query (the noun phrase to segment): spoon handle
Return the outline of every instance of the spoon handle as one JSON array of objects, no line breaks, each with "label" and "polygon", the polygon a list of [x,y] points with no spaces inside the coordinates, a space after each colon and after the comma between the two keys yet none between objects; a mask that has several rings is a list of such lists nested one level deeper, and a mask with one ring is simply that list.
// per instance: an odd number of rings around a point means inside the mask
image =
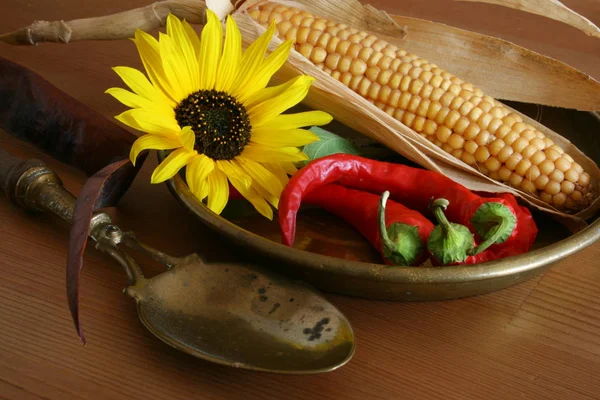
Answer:
[{"label": "spoon handle", "polygon": [[75,197],[64,188],[61,179],[41,161],[36,159],[22,160],[0,149],[0,189],[16,204],[26,209],[38,211],[49,211],[69,223],[71,222],[76,201]]},{"label": "spoon handle", "polygon": [[[17,205],[29,210],[51,212],[67,222],[71,223],[76,202],[76,198],[65,189],[59,177],[40,160],[22,160],[0,149],[0,189]],[[93,217],[90,227],[90,237],[94,240],[96,249],[109,254],[114,259],[124,268],[132,284],[143,281],[144,277],[139,267],[130,255],[119,249],[118,244],[122,242],[131,248],[134,243],[136,248],[142,249],[151,255],[154,250],[147,247],[137,241],[132,233],[124,233],[116,226],[111,224],[110,217],[104,213],[98,213]],[[161,260],[168,266],[167,260],[173,262],[174,258],[163,255],[163,257],[152,257]],[[160,255],[164,254],[154,251]]]},{"label": "spoon handle", "polygon": [[[36,159],[22,160],[0,149],[0,191],[4,192],[15,204],[29,210],[51,212],[67,222],[71,223],[77,199],[65,189],[59,177],[41,161]],[[134,260],[117,247],[121,243],[130,249],[145,255],[161,263],[170,268],[182,260],[173,257],[144,244],[138,240],[132,232],[124,232],[118,227],[112,224],[109,216],[101,211],[93,216],[90,226],[90,235],[96,244],[96,248],[109,254],[123,266],[132,282],[143,280],[143,275]]]}]

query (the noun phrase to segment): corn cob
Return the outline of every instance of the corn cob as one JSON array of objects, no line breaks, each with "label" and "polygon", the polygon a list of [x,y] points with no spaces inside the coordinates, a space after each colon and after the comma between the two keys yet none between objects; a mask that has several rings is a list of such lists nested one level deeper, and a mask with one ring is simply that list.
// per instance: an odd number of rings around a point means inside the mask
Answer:
[{"label": "corn cob", "polygon": [[593,195],[589,174],[569,155],[549,138],[507,108],[472,85],[431,63],[372,35],[298,9],[273,3],[267,3],[248,9],[250,17],[266,28],[275,19],[278,37],[285,40],[294,40],[294,48],[319,68],[382,110],[418,133],[440,148],[491,178],[535,195],[543,201],[563,211],[579,211],[590,205]]}]

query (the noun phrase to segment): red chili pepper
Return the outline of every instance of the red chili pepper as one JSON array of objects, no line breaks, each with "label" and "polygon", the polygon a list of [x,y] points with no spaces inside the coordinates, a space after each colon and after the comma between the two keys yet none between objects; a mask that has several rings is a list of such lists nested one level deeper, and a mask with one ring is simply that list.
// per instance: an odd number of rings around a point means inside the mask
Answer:
[{"label": "red chili pepper", "polygon": [[[329,184],[313,191],[304,198],[304,203],[320,207],[340,217],[353,226],[381,253],[385,263],[392,265],[420,265],[429,259],[425,244],[434,227],[432,222],[419,213],[393,201],[387,201],[380,207],[380,197],[371,193],[348,188],[334,184]],[[236,189],[230,186],[230,199],[245,199]],[[385,233],[381,226],[381,218],[385,214]],[[283,242],[289,246],[293,245],[294,237],[291,242]],[[382,242],[382,233],[385,237]]]},{"label": "red chili pepper", "polygon": [[[303,200],[307,204],[320,207],[340,217],[355,227],[381,254],[386,263],[392,265],[419,265],[427,260],[428,254],[424,245],[434,227],[432,223],[420,213],[393,201],[387,201],[389,193],[385,192],[382,198],[372,193],[351,189],[335,184],[328,184],[309,193]],[[291,246],[295,238],[284,236],[284,244]]]},{"label": "red chili pepper", "polygon": [[511,194],[487,198],[478,195],[447,177],[439,173],[398,164],[387,163],[346,154],[337,154],[318,159],[313,161],[294,175],[282,193],[279,205],[279,216],[284,238],[288,241],[295,235],[295,216],[303,197],[318,187],[334,182],[349,187],[374,193],[380,193],[386,190],[390,191],[392,199],[416,211],[429,214],[429,203],[434,199],[443,198],[448,200],[447,215],[451,221],[467,226],[471,232],[477,233],[485,245],[480,250],[490,245],[489,240],[500,227],[503,231],[495,244],[479,257],[477,262],[487,261],[511,255],[521,254],[529,250],[537,233],[537,229],[528,210],[519,207]]},{"label": "red chili pepper", "polygon": [[[502,198],[512,205],[515,214],[522,234],[521,238],[528,249],[533,245],[537,232],[537,227],[529,210],[525,207],[519,205],[513,195],[506,193],[496,193],[492,195]],[[472,264],[481,263],[514,255],[511,249],[497,244],[493,250],[483,251],[477,254],[469,256],[462,262],[452,262],[446,263],[436,257],[432,254],[432,264],[437,265],[460,264]],[[465,246],[459,252],[472,252],[476,245],[473,235],[469,237],[464,231],[460,235],[465,239],[464,243],[455,243],[454,245],[458,247]],[[447,225],[447,220],[439,225],[442,230],[444,226],[448,229],[469,229],[464,226],[457,224],[449,224],[454,226],[450,228]],[[448,205],[444,198],[441,202],[432,202],[432,206],[436,206],[445,210]],[[491,197],[492,193],[478,192],[477,194],[483,197]],[[443,215],[436,215],[438,221],[445,219],[442,211],[438,210]],[[443,250],[440,254],[447,255],[449,252]],[[437,239],[430,236],[429,242]],[[529,234],[525,233],[529,230],[533,230]]]}]

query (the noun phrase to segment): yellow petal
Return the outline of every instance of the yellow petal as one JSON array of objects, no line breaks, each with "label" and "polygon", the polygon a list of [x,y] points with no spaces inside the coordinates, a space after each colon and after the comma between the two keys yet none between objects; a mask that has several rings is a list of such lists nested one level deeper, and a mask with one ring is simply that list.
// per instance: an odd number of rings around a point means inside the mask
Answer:
[{"label": "yellow petal", "polygon": [[245,188],[249,188],[252,184],[252,180],[249,175],[242,170],[237,164],[232,162],[228,160],[216,160],[217,167],[223,171],[227,176],[229,180],[233,183],[235,181],[237,182],[236,189],[238,185]]},{"label": "yellow petal", "polygon": [[207,204],[209,209],[218,214],[222,212],[227,203],[229,196],[229,186],[227,176],[219,169],[214,169],[208,176],[209,191]]},{"label": "yellow petal", "polygon": [[192,43],[186,31],[182,22],[178,18],[171,14],[169,14],[167,18],[167,33],[173,40],[176,46],[180,51],[185,63],[182,68],[187,69],[187,75],[189,76],[191,87],[189,87],[190,93],[199,90],[199,67],[196,52]]},{"label": "yellow petal", "polygon": [[314,78],[310,76],[303,76],[297,80],[284,92],[249,109],[248,110],[249,115],[252,126],[258,127],[289,108],[294,106],[304,99],[308,93],[311,84],[314,80]]},{"label": "yellow petal", "polygon": [[260,196],[263,198],[275,208],[276,208],[277,210],[280,197],[281,196],[275,196],[269,193],[266,189],[256,182],[253,182],[253,188],[258,194]]},{"label": "yellow petal", "polygon": [[208,195],[208,189],[207,181],[208,175],[215,169],[215,162],[204,154],[200,154],[191,161],[186,168],[186,181],[193,194],[201,201]]},{"label": "yellow petal", "polygon": [[234,80],[239,72],[242,55],[242,41],[241,34],[234,19],[228,14],[226,25],[226,34],[222,57],[219,64],[215,86],[215,90],[229,92]]},{"label": "yellow petal", "polygon": [[159,44],[160,55],[164,72],[169,84],[173,91],[173,95],[178,102],[184,99],[192,92],[191,79],[184,56],[171,37],[161,32],[159,34],[160,39]]},{"label": "yellow petal", "polygon": [[263,166],[271,172],[272,172],[274,176],[276,176],[284,188],[286,186],[289,180],[289,178],[286,172],[282,166],[278,163],[264,163]]},{"label": "yellow petal", "polygon": [[153,102],[134,93],[122,88],[116,87],[106,89],[105,93],[109,94],[119,101],[123,104],[131,108],[151,108],[154,104]]},{"label": "yellow petal", "polygon": [[187,36],[190,43],[191,43],[194,50],[194,54],[195,54],[197,59],[200,52],[200,39],[197,34],[193,27],[186,21],[184,20],[182,23],[183,28]]},{"label": "yellow petal", "polygon": [[138,29],[135,33],[135,39],[133,40],[138,50],[140,57],[148,76],[154,87],[161,91],[164,97],[168,98],[171,103],[176,105],[178,102],[173,93],[173,92],[165,75],[160,54],[158,41],[150,35]]},{"label": "yellow petal", "polygon": [[294,175],[298,170],[296,166],[295,166],[293,162],[281,162],[280,164],[281,166],[288,175]]},{"label": "yellow petal", "polygon": [[[231,180],[232,184],[238,191],[243,196],[249,201],[260,214],[272,220],[273,216],[273,211],[269,204],[265,199],[268,198],[272,200],[276,198],[270,194],[255,181],[251,181],[252,185],[249,187],[245,187],[235,180]],[[230,161],[233,166],[241,171],[245,170],[239,158],[237,158]],[[276,199],[274,204],[278,204]],[[263,194],[259,194],[259,189],[260,191]]]},{"label": "yellow petal", "polygon": [[146,134],[138,138],[133,144],[130,151],[130,158],[131,162],[135,165],[136,160],[138,156],[142,151],[147,150],[167,150],[174,149],[180,147],[180,143],[177,139],[158,136],[150,134]]},{"label": "yellow petal", "polygon": [[274,128],[264,128],[260,127],[253,130],[251,136],[251,142],[272,147],[293,147],[302,146],[319,140],[319,137],[310,131],[302,129],[286,130],[281,130]]},{"label": "yellow petal", "polygon": [[128,87],[141,96],[149,100],[155,100],[157,93],[156,88],[154,87],[142,72],[134,68],[123,66],[117,66],[112,68]]},{"label": "yellow petal", "polygon": [[154,103],[158,103],[160,107],[166,106],[172,108],[176,106],[176,104],[162,94],[163,93],[153,86],[142,72],[133,68],[122,66],[113,67],[113,69],[123,81],[133,92],[146,99]]},{"label": "yellow petal", "polygon": [[106,90],[105,93],[109,94],[126,106],[133,108],[145,108],[160,113],[165,116],[169,116],[174,118],[174,114],[173,109],[163,102],[154,102],[134,93],[122,88],[114,87]]},{"label": "yellow petal", "polygon": [[241,156],[258,162],[295,162],[308,160],[308,156],[295,147],[279,148],[273,148],[250,143],[245,146]]},{"label": "yellow petal", "polygon": [[247,174],[251,177],[252,181],[258,183],[272,195],[278,197],[280,196],[283,186],[277,177],[269,170],[259,163],[247,158],[239,157],[236,160]]},{"label": "yellow petal", "polygon": [[268,29],[255,41],[246,49],[242,56],[241,67],[235,80],[232,87],[232,93],[234,97],[239,98],[249,97],[252,93],[245,94],[246,87],[253,78],[258,68],[262,63],[267,49],[275,30],[276,26],[275,21],[272,21]]},{"label": "yellow petal", "polygon": [[154,171],[151,177],[151,183],[155,184],[163,182],[173,177],[182,168],[192,161],[197,154],[196,152],[190,152],[183,148],[180,148],[170,153],[166,159],[162,161]]},{"label": "yellow petal", "polygon": [[263,196],[259,195],[257,191],[253,187],[246,188],[241,185],[236,181],[232,181],[232,185],[236,188],[241,195],[249,201],[260,214],[271,220],[273,219],[273,209],[269,205]]},{"label": "yellow petal", "polygon": [[201,38],[199,59],[200,77],[200,90],[210,90],[214,88],[216,79],[217,69],[221,57],[223,37],[222,27],[218,18],[214,12],[206,8],[207,22],[201,33]]},{"label": "yellow petal", "polygon": [[195,194],[202,202],[208,195],[209,191],[209,187],[208,180],[204,180],[204,181],[200,183]]},{"label": "yellow petal", "polygon": [[325,125],[332,121],[332,116],[322,111],[310,111],[298,113],[286,114],[282,114],[274,117],[268,121],[264,122],[260,127],[267,128],[278,128],[282,130],[293,129],[305,127]]},{"label": "yellow petal", "polygon": [[171,117],[167,117],[147,109],[130,109],[114,117],[121,122],[131,127],[140,131],[166,137],[178,138],[181,130],[175,119]]},{"label": "yellow petal", "polygon": [[271,78],[281,67],[284,64],[288,57],[294,41],[289,40],[279,46],[263,61],[254,74],[253,79],[247,82],[243,92],[238,99],[241,103],[258,91],[265,88]]},{"label": "yellow petal", "polygon": [[188,150],[190,152],[194,150],[195,140],[195,135],[191,127],[187,126],[183,127],[180,134],[180,138],[182,146]]},{"label": "yellow petal", "polygon": [[247,109],[257,105],[269,99],[277,96],[283,93],[295,83],[302,76],[300,75],[280,85],[267,87],[257,91],[253,94],[246,100],[243,103]]}]

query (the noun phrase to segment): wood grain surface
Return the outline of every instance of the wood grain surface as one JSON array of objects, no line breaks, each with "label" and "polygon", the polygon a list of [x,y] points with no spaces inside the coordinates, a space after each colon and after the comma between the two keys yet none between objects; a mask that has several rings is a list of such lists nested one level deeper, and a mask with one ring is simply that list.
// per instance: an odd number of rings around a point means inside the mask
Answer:
[{"label": "wood grain surface", "polygon": [[[600,399],[600,242],[557,264],[547,273],[518,286],[484,296],[451,301],[422,303],[396,303],[337,296],[328,296],[352,321],[357,339],[356,357],[346,366],[331,373],[309,376],[286,376],[248,372],[212,365],[172,350],[147,332],[138,320],[133,300],[121,293],[127,278],[109,259],[91,249],[85,254],[85,268],[82,278],[82,320],[89,344],[80,346],[67,309],[64,282],[68,227],[53,217],[21,211],[1,197],[0,208],[0,398],[5,399],[385,399]],[[559,23],[491,5],[455,2],[451,0],[375,0],[371,3],[393,13],[422,17],[502,37],[572,64],[600,79],[600,42]],[[0,54],[35,70],[55,85],[109,117],[123,110],[120,105],[102,92],[119,81],[109,67],[120,64],[140,66],[132,43],[125,41],[15,48],[0,44]],[[177,256],[200,251],[210,260],[232,259],[241,252],[196,222],[171,196],[164,185],[149,185],[149,174],[155,163],[149,161],[113,215],[118,225],[135,231],[145,242]],[[147,3],[143,0],[59,0],[3,0],[0,4],[0,31],[12,30],[36,20],[70,19],[120,11]],[[77,193],[85,179],[82,173],[60,164],[1,131],[0,146],[17,156],[41,158],[59,174],[72,192]],[[563,1],[600,24],[600,3],[596,0]],[[150,276],[161,271],[154,264],[141,263]]]}]

